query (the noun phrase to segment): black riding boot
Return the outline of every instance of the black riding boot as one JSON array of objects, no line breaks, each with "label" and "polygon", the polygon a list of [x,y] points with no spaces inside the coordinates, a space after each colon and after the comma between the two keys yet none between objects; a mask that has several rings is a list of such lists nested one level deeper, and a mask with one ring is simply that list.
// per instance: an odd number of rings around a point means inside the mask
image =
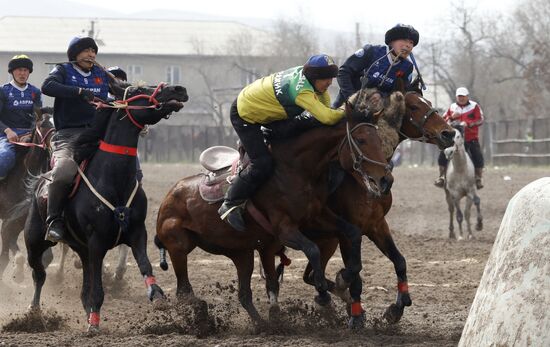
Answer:
[{"label": "black riding boot", "polygon": [[221,219],[226,221],[231,226],[238,231],[245,231],[246,226],[243,219],[244,205],[247,199],[253,194],[256,189],[254,185],[245,180],[238,175],[233,180],[231,186],[227,192],[223,203],[218,211]]},{"label": "black riding boot", "polygon": [[46,239],[52,242],[64,242],[65,234],[65,226],[62,214],[67,200],[70,188],[72,188],[52,181],[48,188],[47,213],[48,215],[46,221],[48,228]]}]

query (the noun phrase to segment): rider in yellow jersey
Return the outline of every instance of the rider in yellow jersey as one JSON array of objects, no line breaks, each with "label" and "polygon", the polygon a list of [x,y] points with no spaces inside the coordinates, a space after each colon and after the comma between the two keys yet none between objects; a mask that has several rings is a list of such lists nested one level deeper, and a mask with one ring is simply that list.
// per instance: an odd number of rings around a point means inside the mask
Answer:
[{"label": "rider in yellow jersey", "polygon": [[290,119],[299,116],[302,112],[307,111],[317,120],[324,124],[331,125],[337,123],[344,115],[344,110],[335,110],[330,108],[330,97],[327,91],[339,69],[330,56],[322,54],[310,57],[304,66],[294,67],[262,78],[245,87],[231,106],[230,117],[233,126],[241,142],[250,158],[250,165],[240,172],[233,181],[219,210],[220,217],[227,222],[235,229],[241,231],[245,231],[245,225],[242,216],[244,203],[250,198],[260,185],[269,178],[273,170],[273,159],[265,143],[261,127],[275,121]]}]

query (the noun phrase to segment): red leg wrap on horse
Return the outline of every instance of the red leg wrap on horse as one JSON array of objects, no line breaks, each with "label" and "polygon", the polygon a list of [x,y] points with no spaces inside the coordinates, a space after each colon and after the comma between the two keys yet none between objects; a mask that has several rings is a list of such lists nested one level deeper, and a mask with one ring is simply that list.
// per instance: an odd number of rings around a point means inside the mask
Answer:
[{"label": "red leg wrap on horse", "polygon": [[88,322],[90,325],[95,326],[99,326],[100,320],[100,316],[99,312],[91,312],[89,315]]},{"label": "red leg wrap on horse", "polygon": [[354,316],[358,316],[362,314],[363,313],[363,309],[361,303],[362,302],[353,302],[351,305],[351,315]]},{"label": "red leg wrap on horse", "polygon": [[145,283],[147,287],[152,286],[150,285],[156,284],[156,280],[154,276],[150,276],[145,278]]},{"label": "red leg wrap on horse", "polygon": [[408,291],[408,283],[406,282],[398,282],[397,288],[398,286],[398,291],[401,293],[407,293]]}]

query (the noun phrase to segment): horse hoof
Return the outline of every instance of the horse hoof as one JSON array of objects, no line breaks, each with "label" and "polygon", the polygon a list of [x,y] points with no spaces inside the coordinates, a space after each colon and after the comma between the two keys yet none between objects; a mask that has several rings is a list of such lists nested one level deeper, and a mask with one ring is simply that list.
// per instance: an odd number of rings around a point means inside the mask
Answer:
[{"label": "horse hoof", "polygon": [[482,231],[483,229],[483,224],[484,223],[480,222],[476,224],[476,231]]},{"label": "horse hoof", "polygon": [[400,321],[404,311],[404,307],[401,306],[401,307],[395,304],[391,304],[387,309],[384,314],[383,317],[389,324],[395,324]]},{"label": "horse hoof", "polygon": [[350,283],[345,281],[343,278],[343,273],[345,270],[346,269],[341,269],[338,273],[335,279],[335,289],[341,291],[349,289]]},{"label": "horse hoof", "polygon": [[93,325],[89,324],[87,330],[87,335],[90,336],[95,336],[99,334],[100,332],[99,325]]},{"label": "horse hoof", "polygon": [[153,302],[160,299],[166,299],[166,297],[163,292],[161,288],[156,284],[152,284],[152,285],[148,287],[148,297],[151,302]]},{"label": "horse hoof", "polygon": [[356,330],[363,329],[365,326],[366,320],[366,316],[364,312],[357,316],[351,316],[348,322],[348,328],[351,330]]},{"label": "horse hoof", "polygon": [[31,304],[28,308],[28,313],[31,314],[41,314],[41,310],[40,305],[33,305]]},{"label": "horse hoof", "polygon": [[325,306],[329,305],[331,301],[331,297],[329,293],[327,292],[322,293],[318,294],[320,295],[316,295],[314,299],[316,304],[317,304],[324,307]]}]

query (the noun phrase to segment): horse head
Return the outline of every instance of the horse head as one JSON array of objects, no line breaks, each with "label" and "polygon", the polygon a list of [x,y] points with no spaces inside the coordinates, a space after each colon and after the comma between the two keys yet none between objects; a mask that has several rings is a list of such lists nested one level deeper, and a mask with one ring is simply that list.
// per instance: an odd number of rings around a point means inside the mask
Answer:
[{"label": "horse head", "polygon": [[406,113],[400,131],[401,136],[412,139],[419,139],[437,145],[441,149],[452,146],[455,130],[449,125],[445,121],[438,113],[437,109],[433,108],[431,102],[423,97],[422,94],[416,91],[407,91],[405,97]]},{"label": "horse head", "polygon": [[380,196],[389,192],[393,183],[393,178],[390,167],[387,162],[382,148],[382,143],[377,131],[377,127],[371,123],[367,123],[367,117],[366,112],[351,109],[351,104],[346,103],[346,136],[341,142],[338,153],[340,164],[344,170],[350,173],[369,192],[376,196]]},{"label": "horse head", "polygon": [[171,113],[179,111],[184,106],[183,103],[189,100],[186,88],[179,86],[170,86],[162,82],[157,86],[132,86],[128,84],[120,82],[110,82],[110,88],[113,94],[116,98],[115,105],[118,105],[125,109],[127,115],[136,126],[141,127],[147,124],[156,124],[163,118],[168,118]]},{"label": "horse head", "polygon": [[50,168],[49,163],[51,156],[51,140],[55,131],[51,118],[53,111],[52,107],[42,107],[35,112],[35,126],[31,133],[31,142],[33,145],[25,157],[24,164],[28,171],[34,174],[47,171]]}]

